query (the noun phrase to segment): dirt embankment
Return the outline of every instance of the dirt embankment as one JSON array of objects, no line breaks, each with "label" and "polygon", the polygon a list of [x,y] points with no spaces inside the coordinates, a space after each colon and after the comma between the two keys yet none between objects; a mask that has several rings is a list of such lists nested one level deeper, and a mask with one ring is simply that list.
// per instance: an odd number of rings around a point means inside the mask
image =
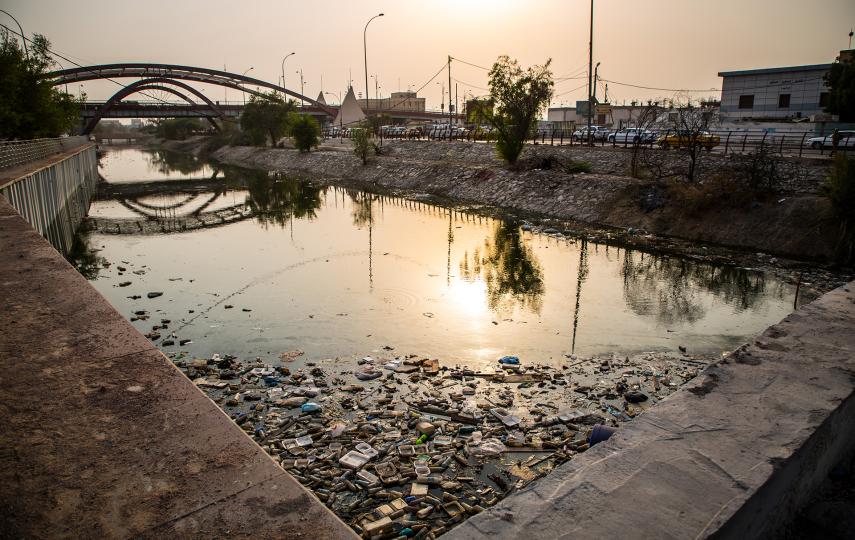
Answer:
[{"label": "dirt embankment", "polygon": [[[831,260],[837,231],[828,199],[820,193],[820,185],[828,169],[827,161],[784,159],[779,162],[782,192],[759,197],[735,197],[729,193],[709,189],[682,190],[626,176],[631,151],[619,148],[531,147],[525,150],[526,170],[509,170],[495,157],[491,148],[480,143],[454,142],[386,141],[382,155],[372,157],[366,167],[339,141],[329,141],[316,151],[303,155],[291,149],[243,147],[223,147],[211,155],[221,163],[276,171],[321,181],[372,188],[381,187],[408,193],[424,193],[603,227],[643,230],[655,234],[802,259]],[[708,179],[726,176],[731,164],[726,156],[705,155],[701,173]],[[561,163],[585,161],[591,165],[591,173],[567,173]],[[201,142],[188,141],[174,146],[177,151],[193,151],[201,147]],[[684,160],[674,151],[667,156],[666,167],[678,168]]]}]

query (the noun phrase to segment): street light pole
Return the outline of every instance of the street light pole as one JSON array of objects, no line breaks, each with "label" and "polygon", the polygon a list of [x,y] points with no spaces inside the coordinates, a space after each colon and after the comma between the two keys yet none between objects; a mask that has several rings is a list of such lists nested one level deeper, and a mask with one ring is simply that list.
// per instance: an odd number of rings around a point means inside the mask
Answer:
[{"label": "street light pole", "polygon": [[[242,76],[244,76],[250,71],[254,69],[254,67],[250,67],[242,73]],[[246,104],[245,91],[242,92],[243,98],[243,102],[244,106]]]},{"label": "street light pole", "polygon": [[363,39],[364,37],[364,64],[365,86],[365,98],[366,112],[368,109],[369,100],[368,96],[369,94],[368,85],[367,56],[367,28],[371,21],[373,21],[375,18],[384,16],[383,12],[378,14],[369,19],[364,28]]},{"label": "street light pole", "polygon": [[[1,12],[7,15],[14,20],[19,28],[21,35],[22,41],[27,59],[29,62],[29,57],[27,43],[27,39],[21,26],[17,19],[8,12],[4,10],[0,9],[0,13]],[[850,41],[851,43],[851,38]]]},{"label": "street light pole", "polygon": [[285,76],[284,65],[286,59],[291,56],[295,54],[295,52],[292,52],[288,54],[282,59],[281,65],[282,73],[282,85],[284,89],[285,80]]}]

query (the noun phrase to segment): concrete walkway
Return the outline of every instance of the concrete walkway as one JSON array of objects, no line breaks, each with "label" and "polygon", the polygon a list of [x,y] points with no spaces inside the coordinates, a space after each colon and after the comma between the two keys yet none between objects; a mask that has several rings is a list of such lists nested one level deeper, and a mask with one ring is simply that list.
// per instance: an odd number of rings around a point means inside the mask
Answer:
[{"label": "concrete walkway", "polygon": [[353,532],[318,500],[295,481],[120,315],[44,240],[0,197],[0,386],[0,538],[185,538],[189,537],[282,538],[356,538]]},{"label": "concrete walkway", "polygon": [[458,526],[443,539],[594,538],[772,538],[815,492],[834,466],[855,449],[855,281],[803,307],[715,365],[691,383],[639,417],[606,442],[596,446],[527,488]]}]

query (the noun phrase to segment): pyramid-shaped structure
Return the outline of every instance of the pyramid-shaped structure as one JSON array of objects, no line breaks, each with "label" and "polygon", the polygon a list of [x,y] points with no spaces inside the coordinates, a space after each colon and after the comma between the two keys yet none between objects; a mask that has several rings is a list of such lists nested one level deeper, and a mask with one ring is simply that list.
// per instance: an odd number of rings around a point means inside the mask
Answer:
[{"label": "pyramid-shaped structure", "polygon": [[366,117],[356,98],[352,87],[350,87],[339,109],[338,114],[333,123],[334,126],[339,126],[346,127],[353,126],[364,120]]},{"label": "pyramid-shaped structure", "polygon": [[317,102],[325,105],[327,104],[324,98],[324,94],[323,91],[321,91],[318,96],[316,100]]}]

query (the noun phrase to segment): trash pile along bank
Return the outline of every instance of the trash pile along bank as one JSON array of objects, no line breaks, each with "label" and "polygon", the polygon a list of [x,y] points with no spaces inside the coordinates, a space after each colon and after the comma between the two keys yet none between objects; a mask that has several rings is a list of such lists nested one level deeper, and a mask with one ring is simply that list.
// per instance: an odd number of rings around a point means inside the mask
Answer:
[{"label": "trash pile along bank", "polygon": [[418,356],[301,361],[301,351],[288,351],[273,365],[257,359],[246,364],[229,355],[191,360],[186,353],[170,353],[175,363],[291,474],[364,538],[435,537],[544,475],[597,442],[607,439],[610,433],[696,376],[713,357],[665,353],[583,358],[571,355],[560,369],[544,365],[528,366],[515,357],[503,357],[494,369],[478,371],[464,367],[441,366],[437,360]]}]

